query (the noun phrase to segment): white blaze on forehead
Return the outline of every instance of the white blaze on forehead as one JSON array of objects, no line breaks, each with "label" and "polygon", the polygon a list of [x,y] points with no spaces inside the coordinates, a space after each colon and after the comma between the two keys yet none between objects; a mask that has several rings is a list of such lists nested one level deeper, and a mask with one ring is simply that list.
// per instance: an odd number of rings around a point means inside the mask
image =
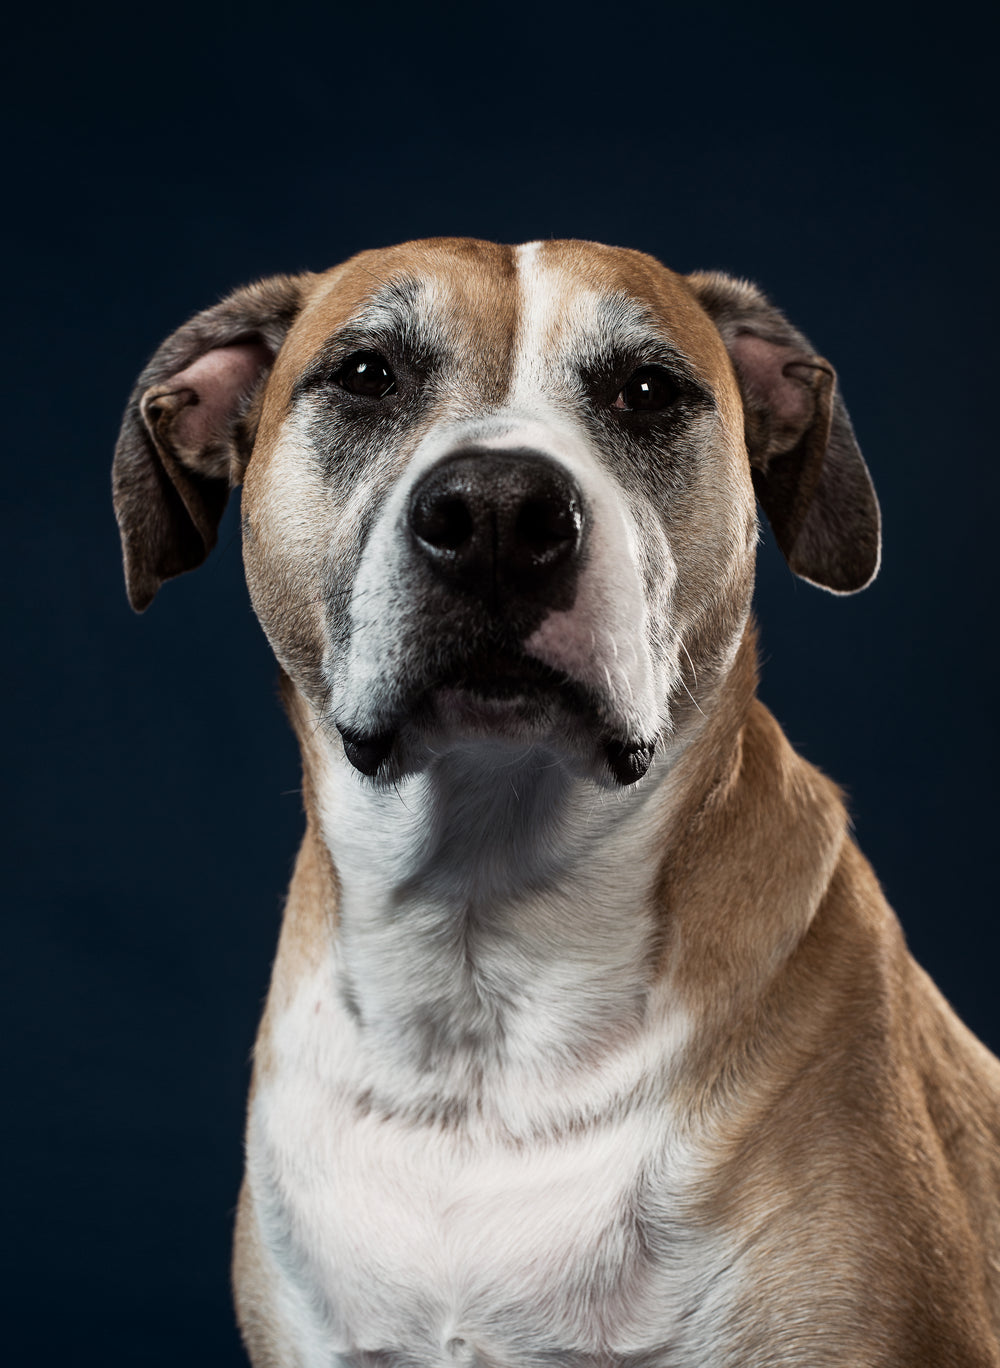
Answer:
[{"label": "white blaze on forehead", "polygon": [[538,369],[553,317],[560,301],[559,280],[556,272],[543,266],[539,260],[543,243],[533,242],[516,248],[516,261],[520,301],[519,326],[511,391],[514,404],[539,383]]},{"label": "white blaze on forehead", "polygon": [[517,248],[519,308],[511,393],[514,407],[533,393],[552,391],[554,377],[557,381],[587,357],[608,348],[641,350],[653,342],[666,343],[670,340],[661,333],[645,303],[622,286],[601,288],[582,279],[559,261],[546,260],[543,243],[534,242]]},{"label": "white blaze on forehead", "polygon": [[603,297],[600,292],[574,278],[560,266],[543,260],[544,243],[534,242],[516,248],[519,298],[519,323],[515,351],[511,389],[511,404],[515,409],[552,390],[553,377],[560,372],[566,360],[579,360],[588,343],[599,331],[598,309]]}]

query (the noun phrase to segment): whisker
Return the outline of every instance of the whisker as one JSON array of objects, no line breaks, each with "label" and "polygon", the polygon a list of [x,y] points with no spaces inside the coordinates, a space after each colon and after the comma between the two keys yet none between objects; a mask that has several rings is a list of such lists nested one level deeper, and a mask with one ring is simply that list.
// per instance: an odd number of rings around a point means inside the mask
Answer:
[{"label": "whisker", "polygon": [[[697,674],[692,660],[686,646],[678,633],[675,639],[683,651],[690,665],[694,684],[697,688]],[[690,699],[700,714],[704,717],[705,715],[697,700],[691,692],[686,683],[683,677],[683,671],[679,670],[679,678],[682,686]]]},{"label": "whisker", "polygon": [[680,645],[686,656],[691,668],[693,683],[697,688],[697,676],[695,666],[687,648],[679,633],[676,638],[677,643]]}]

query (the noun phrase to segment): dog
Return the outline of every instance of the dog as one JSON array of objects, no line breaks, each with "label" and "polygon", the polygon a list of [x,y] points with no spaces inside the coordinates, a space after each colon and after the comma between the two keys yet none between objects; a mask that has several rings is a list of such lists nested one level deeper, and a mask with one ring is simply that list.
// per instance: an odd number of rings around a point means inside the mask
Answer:
[{"label": "dog", "polygon": [[795,753],[758,699],[752,606],[758,501],[793,572],[838,595],[865,588],[879,569],[881,515],[831,367],[753,285],[716,273],[679,276],[643,253],[566,240],[510,246],[437,238],[362,254],[324,273],[265,279],[199,314],[164,342],[138,380],[124,418],[112,477],[130,601],[141,612],[166,579],[197,567],[211,550],[230,489],[241,483],[244,560],[252,602],[281,668],[284,699],[303,751],[305,825],[255,1054],[233,1267],[238,1322],[255,1368],[555,1368],[1000,1365],[1000,1064],[964,1027],[911,957],[873,873],[850,838],[839,790]]}]

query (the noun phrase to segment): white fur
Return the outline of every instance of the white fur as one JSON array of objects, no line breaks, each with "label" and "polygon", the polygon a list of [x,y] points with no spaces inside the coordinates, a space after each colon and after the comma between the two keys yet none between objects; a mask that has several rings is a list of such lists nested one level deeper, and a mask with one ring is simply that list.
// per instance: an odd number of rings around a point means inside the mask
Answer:
[{"label": "white fur", "polygon": [[[309,1314],[294,1321],[305,1364],[327,1364],[332,1353],[404,1351],[407,1363],[445,1363],[449,1340],[462,1339],[474,1363],[533,1364],[547,1351],[597,1362],[670,1345],[661,1362],[695,1363],[698,1343],[718,1334],[718,1314],[733,1292],[732,1253],[725,1236],[697,1224],[695,1195],[710,1149],[705,1137],[686,1134],[662,1097],[669,1085],[671,1056],[684,1038],[684,1019],[661,1001],[647,1023],[601,1062],[573,1073],[510,1068],[489,1078],[487,1114],[447,1128],[357,1109],[356,1098],[375,1076],[392,1096],[393,1080],[348,1015],[330,1000],[337,967],[331,962],[319,980],[305,983],[277,1029],[276,1081],[262,1089],[253,1105],[248,1164],[264,1234],[286,1279],[305,1288]],[[658,1242],[655,1257],[646,1260],[621,1210],[641,1181],[643,1214]],[[404,1102],[412,1083],[400,1069],[394,1083]],[[562,1133],[558,1127],[582,1116],[588,1123]]]}]

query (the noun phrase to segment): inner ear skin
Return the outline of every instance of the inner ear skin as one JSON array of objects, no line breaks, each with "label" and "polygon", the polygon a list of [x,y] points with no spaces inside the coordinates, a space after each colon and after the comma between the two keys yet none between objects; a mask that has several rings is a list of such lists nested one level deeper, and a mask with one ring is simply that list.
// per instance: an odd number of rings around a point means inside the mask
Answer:
[{"label": "inner ear skin", "polygon": [[829,430],[830,394],[834,380],[833,368],[820,358],[808,358],[795,348],[771,342],[749,333],[739,333],[732,343],[731,355],[745,398],[748,449],[752,465],[766,473],[771,456],[783,454],[793,449],[816,420],[824,421],[823,447]]},{"label": "inner ear skin", "polygon": [[273,360],[270,349],[259,339],[214,349],[163,383],[147,389],[142,401],[142,413],[151,435],[191,470],[210,478],[225,478],[237,483],[249,458],[243,421]]}]

